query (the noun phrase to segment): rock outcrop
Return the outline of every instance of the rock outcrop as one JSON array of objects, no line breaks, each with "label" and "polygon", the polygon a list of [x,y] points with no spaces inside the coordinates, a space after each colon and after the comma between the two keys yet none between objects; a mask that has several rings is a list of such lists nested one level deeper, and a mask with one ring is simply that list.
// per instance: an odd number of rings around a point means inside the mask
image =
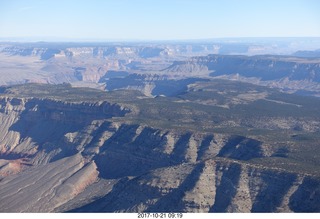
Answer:
[{"label": "rock outcrop", "polygon": [[[117,97],[119,105],[107,100],[85,100],[84,96],[90,94],[89,89],[86,94],[66,85],[61,93],[78,94],[78,101],[72,101],[63,95],[59,98],[52,93],[46,98],[28,97],[27,85],[4,89],[0,102],[0,212],[320,212],[320,174],[317,168],[319,164],[318,159],[317,138],[312,131],[299,130],[295,136],[292,129],[263,129],[251,127],[254,131],[235,134],[230,130],[203,131],[194,129],[153,126],[142,119],[149,114],[139,116],[143,107],[154,110],[156,106],[143,106],[149,101],[161,101],[156,98],[141,96],[136,99],[129,97],[122,99],[121,92],[114,92],[112,97]],[[38,89],[33,95],[41,96],[40,91],[49,95],[44,85],[38,85]],[[188,112],[189,118],[194,112]],[[127,103],[125,108],[121,102]],[[261,135],[262,131],[269,134]],[[97,95],[104,93],[100,90]],[[33,88],[37,85],[28,85]],[[276,132],[281,132],[277,137]]]},{"label": "rock outcrop", "polygon": [[266,55],[258,56],[236,56],[214,55],[210,55],[202,57],[194,57],[187,61],[182,61],[176,62],[166,70],[175,72],[178,71],[184,72],[202,69],[205,68],[212,71],[212,76],[239,74],[239,76],[250,77],[255,77],[264,81],[269,80],[274,80],[283,78],[287,78],[290,80],[308,80],[316,82],[320,82],[320,60],[316,58],[312,59],[308,59],[285,56],[270,56]]},{"label": "rock outcrop", "polygon": [[210,71],[210,76],[215,77],[241,81],[250,82],[256,84],[280,88],[285,91],[296,92],[307,94],[313,94],[317,96],[320,94],[320,88],[319,84],[320,80],[320,58],[307,58],[284,56],[272,56],[268,55],[254,56],[238,56],[234,55],[230,56],[226,55],[207,55],[209,56],[194,57],[186,61],[176,61],[171,66],[164,70],[166,73],[187,74],[195,74],[202,71]]}]

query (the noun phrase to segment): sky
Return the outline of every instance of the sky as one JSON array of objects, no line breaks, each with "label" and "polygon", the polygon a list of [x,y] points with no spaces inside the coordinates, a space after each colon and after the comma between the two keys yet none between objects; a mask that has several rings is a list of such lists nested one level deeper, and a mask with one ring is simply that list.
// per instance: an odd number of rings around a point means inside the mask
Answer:
[{"label": "sky", "polygon": [[174,40],[245,37],[320,37],[320,0],[314,0],[49,0],[0,0],[0,38],[20,38],[40,40],[149,40]]}]

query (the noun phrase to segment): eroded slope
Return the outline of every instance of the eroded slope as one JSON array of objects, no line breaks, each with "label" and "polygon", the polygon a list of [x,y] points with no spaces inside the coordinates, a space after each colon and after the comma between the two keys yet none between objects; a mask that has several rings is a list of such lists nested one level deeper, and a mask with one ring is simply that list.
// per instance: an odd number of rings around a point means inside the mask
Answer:
[{"label": "eroded slope", "polygon": [[285,94],[273,90],[247,84],[214,80],[214,81],[197,82],[188,87],[188,92],[172,97],[161,97],[151,98],[134,91],[123,91],[105,92],[91,89],[73,88],[67,85],[52,86],[31,84],[2,88],[0,114],[1,123],[0,142],[1,149],[0,160],[0,212],[60,212],[69,211],[92,212],[139,212],[143,211],[162,212],[302,212],[319,212],[320,201],[319,144],[319,100],[315,98],[307,98]]}]

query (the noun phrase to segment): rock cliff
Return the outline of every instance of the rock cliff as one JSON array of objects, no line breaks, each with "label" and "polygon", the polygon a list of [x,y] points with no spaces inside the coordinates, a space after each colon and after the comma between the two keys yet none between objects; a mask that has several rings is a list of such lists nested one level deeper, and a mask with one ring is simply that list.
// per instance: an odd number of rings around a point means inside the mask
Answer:
[{"label": "rock cliff", "polygon": [[254,56],[237,56],[215,55],[207,55],[209,56],[197,57],[192,58],[187,61],[177,61],[164,71],[168,73],[184,74],[192,72],[195,73],[203,71],[210,71],[212,77],[216,77],[242,81],[251,82],[255,84],[266,85],[270,87],[275,87],[280,88],[286,91],[296,92],[301,90],[301,92],[310,93],[314,92],[315,95],[320,94],[320,89],[319,85],[320,79],[320,58],[308,58],[284,56],[272,56],[268,55]]},{"label": "rock cliff", "polygon": [[[141,95],[129,96],[129,92],[119,91],[108,93],[64,86],[25,85],[3,88],[0,101],[0,189],[0,212],[172,212],[319,212],[320,183],[318,141],[317,130],[296,130],[289,128],[256,127],[248,125],[251,130],[239,132],[233,131],[231,126],[225,125],[226,130],[213,128],[204,132],[200,127],[188,128],[186,118],[193,119],[198,113],[202,113],[201,104],[194,107],[191,99],[184,103],[165,97],[151,98]],[[171,104],[173,108],[170,114],[175,115],[174,109],[178,108],[181,113],[189,107],[197,111],[188,111],[180,124],[166,125],[152,123],[151,112],[163,117],[155,119],[165,122],[169,115],[156,113],[158,101],[162,101],[161,107]],[[308,113],[314,120],[318,119],[317,114]],[[42,92],[47,98],[40,98]],[[219,110],[213,106],[210,111]],[[284,103],[273,103],[278,106]],[[311,102],[317,104],[316,99]],[[247,105],[251,103],[237,103]],[[68,98],[64,94],[69,93]]]}]

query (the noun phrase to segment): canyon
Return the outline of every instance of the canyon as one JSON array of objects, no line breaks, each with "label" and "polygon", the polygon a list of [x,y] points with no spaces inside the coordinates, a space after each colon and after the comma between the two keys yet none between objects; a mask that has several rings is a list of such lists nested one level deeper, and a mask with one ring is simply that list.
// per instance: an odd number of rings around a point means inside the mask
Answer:
[{"label": "canyon", "polygon": [[320,134],[320,61],[315,39],[307,46],[278,39],[266,40],[230,40],[221,41],[94,43],[20,43],[0,42],[0,212],[188,212],[193,213],[222,212],[320,212]]},{"label": "canyon", "polygon": [[249,43],[245,41],[237,43],[219,42],[200,42],[176,43],[171,42],[163,43],[47,43],[43,42],[33,43],[0,43],[0,85],[5,85],[29,83],[43,83],[54,84],[69,83],[77,87],[90,87],[109,90],[120,89],[135,89],[141,91],[147,95],[154,95],[163,94],[157,90],[164,90],[162,86],[168,83],[172,84],[171,88],[187,86],[189,78],[198,78],[202,79],[217,78],[246,82],[280,89],[285,92],[316,96],[320,96],[319,76],[320,60],[317,56],[317,50],[311,51],[301,51],[290,46],[294,43],[285,44],[281,41],[274,43],[267,43],[263,42]]},{"label": "canyon", "polygon": [[148,97],[138,91],[123,90],[108,92],[87,88],[72,88],[69,84],[55,85],[27,84],[3,87],[1,91],[0,111],[1,127],[0,208],[1,212],[319,212],[320,182],[318,143],[320,127],[319,100],[313,97],[308,98],[287,94],[260,86],[220,80],[193,82],[188,92],[171,97]]}]

